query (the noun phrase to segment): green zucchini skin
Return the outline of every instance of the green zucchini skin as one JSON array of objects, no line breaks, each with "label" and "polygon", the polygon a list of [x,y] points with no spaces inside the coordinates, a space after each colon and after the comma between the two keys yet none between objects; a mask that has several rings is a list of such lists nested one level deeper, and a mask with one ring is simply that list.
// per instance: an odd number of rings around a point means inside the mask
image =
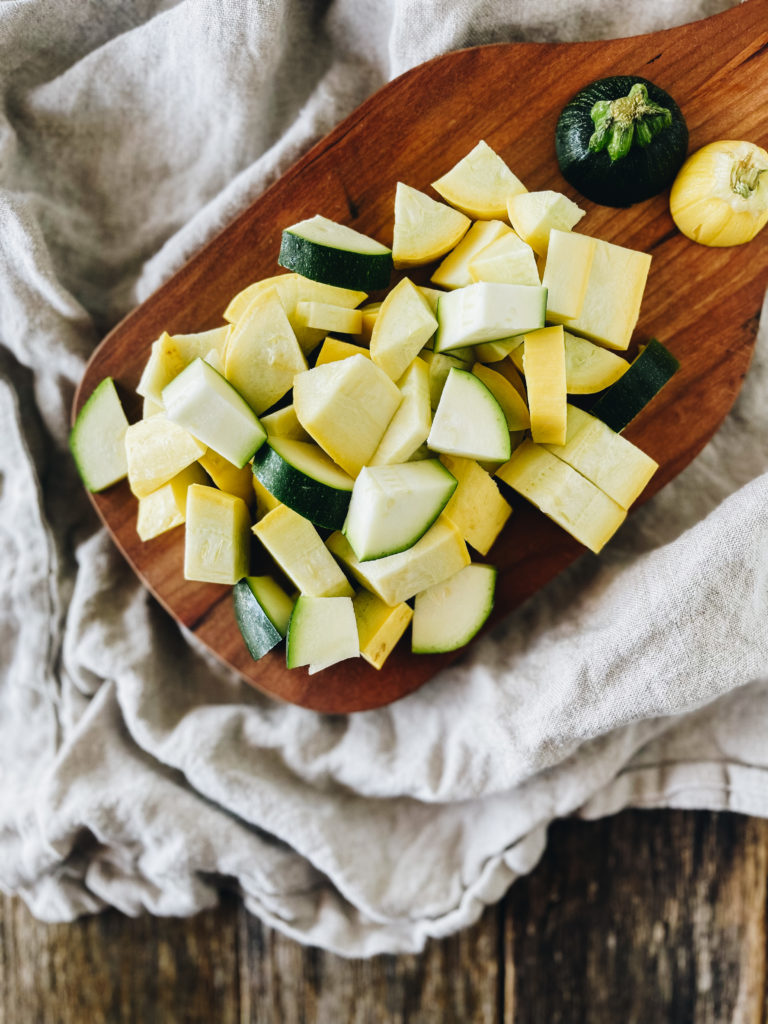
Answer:
[{"label": "green zucchini skin", "polygon": [[282,235],[278,264],[288,269],[320,283],[367,292],[388,288],[393,267],[392,253],[358,253],[326,246],[285,230]]},{"label": "green zucchini skin", "polygon": [[655,339],[651,340],[621,377],[605,391],[592,407],[589,412],[619,434],[651,400],[679,369],[679,362],[666,347]]},{"label": "green zucchini skin", "polygon": [[352,492],[336,489],[306,475],[286,461],[268,442],[255,454],[252,466],[254,474],[268,491],[284,504],[317,526],[331,530],[340,530],[345,521],[351,498]]},{"label": "green zucchini skin", "polygon": [[[616,207],[626,207],[654,196],[670,186],[686,156],[688,144],[688,130],[682,112],[670,95],[649,80],[635,76],[614,76],[594,81],[578,92],[561,111],[555,131],[555,148],[560,169],[565,179],[585,197],[601,205]],[[613,161],[607,149],[593,151],[588,147],[596,128],[591,115],[594,105],[601,101],[611,101],[627,95],[635,84],[646,85],[650,101],[671,111],[671,121],[644,147],[633,142],[628,154]]]},{"label": "green zucchini skin", "polygon": [[233,600],[236,622],[250,654],[254,660],[258,660],[281,642],[283,638],[280,632],[276,629],[250,589],[246,580],[242,579],[233,587]]}]

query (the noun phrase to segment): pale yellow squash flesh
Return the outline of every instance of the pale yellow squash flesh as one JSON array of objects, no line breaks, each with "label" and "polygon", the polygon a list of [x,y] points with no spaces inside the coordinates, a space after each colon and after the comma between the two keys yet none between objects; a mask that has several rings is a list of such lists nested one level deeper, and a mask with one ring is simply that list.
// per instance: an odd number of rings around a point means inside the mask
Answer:
[{"label": "pale yellow squash flesh", "polygon": [[532,248],[510,229],[507,233],[491,243],[475,255],[468,265],[471,281],[480,281],[537,286],[541,283],[535,254]]},{"label": "pale yellow squash flesh", "polygon": [[507,204],[507,210],[511,225],[522,240],[529,244],[536,253],[543,256],[547,253],[550,231],[554,229],[569,231],[585,216],[585,212],[566,196],[554,191],[530,192],[510,197]]},{"label": "pale yellow squash flesh", "polygon": [[527,430],[530,426],[530,415],[526,403],[511,382],[501,373],[484,365],[478,361],[472,368],[472,373],[482,381],[497,400],[503,411],[510,431]]},{"label": "pale yellow squash flesh", "polygon": [[278,565],[304,595],[318,597],[353,596],[354,590],[326,547],[312,523],[284,505],[280,504],[255,523],[252,530]]},{"label": "pale yellow squash flesh", "polygon": [[269,492],[254,474],[252,474],[252,487],[256,502],[256,520],[262,520],[268,513],[277,508],[283,503]]},{"label": "pale yellow squash flesh", "polygon": [[129,426],[126,432],[125,439],[129,486],[133,494],[139,498],[145,497],[166,483],[188,466],[197,461],[208,449],[187,431],[169,420],[161,413],[144,420],[140,420]]},{"label": "pale yellow squash flesh", "polygon": [[350,358],[313,368],[297,375],[294,380],[294,405],[300,423],[321,448],[350,475],[355,477],[363,466],[369,462],[401,400],[401,393],[386,373],[361,354]]},{"label": "pale yellow squash flesh", "polygon": [[540,443],[565,444],[567,418],[564,339],[563,327],[558,325],[541,329],[524,336],[523,365],[527,390],[531,432],[533,440]]},{"label": "pale yellow squash flesh", "polygon": [[394,381],[399,380],[437,329],[437,321],[421,291],[405,276],[388,294],[383,302],[371,335],[370,355],[374,363],[378,366]]},{"label": "pale yellow squash flesh", "polygon": [[600,420],[569,403],[566,441],[563,446],[545,446],[551,452],[576,470],[598,487],[624,509],[628,509],[643,491],[659,466],[653,459]]},{"label": "pale yellow squash flesh", "polygon": [[249,536],[250,518],[248,508],[243,500],[212,487],[193,484],[187,488],[184,573],[186,580],[233,585],[249,572]]},{"label": "pale yellow squash flesh", "polygon": [[402,396],[401,402],[388,426],[369,462],[372,466],[388,464],[396,464],[410,460],[419,447],[425,442],[430,430],[432,418],[430,399],[430,384],[429,367],[423,359],[417,357],[397,384]]},{"label": "pale yellow squash flesh", "polygon": [[366,358],[371,358],[369,349],[334,337],[329,336],[324,341],[315,360],[315,366],[321,366],[360,354]]},{"label": "pale yellow squash flesh", "polygon": [[159,488],[138,501],[137,532],[141,540],[145,542],[185,522],[186,512],[187,490],[193,484],[207,484],[206,474],[198,464],[193,463]]},{"label": "pale yellow squash flesh", "polygon": [[506,203],[509,196],[525,192],[525,187],[509,168],[504,160],[482,139],[467,155],[436,181],[431,186],[450,204],[474,219],[504,218],[506,214]]},{"label": "pale yellow squash flesh", "polygon": [[470,226],[470,219],[458,211],[401,182],[397,183],[395,203],[395,218],[392,254],[395,268],[406,268],[431,262],[442,256],[458,244]]},{"label": "pale yellow squash flesh", "polygon": [[252,503],[254,498],[252,482],[253,474],[251,465],[247,464],[240,469],[212,449],[208,450],[198,461],[201,466],[219,489],[228,493],[238,496],[248,504]]},{"label": "pale yellow squash flesh", "polygon": [[356,557],[346,537],[340,532],[332,533],[327,542],[328,548],[361,584],[391,606],[395,606],[409,599],[422,590],[449,577],[469,563],[470,559],[465,543],[458,529],[445,515],[441,515],[430,529],[410,548],[400,553],[361,563]]},{"label": "pale yellow squash flesh", "polygon": [[542,283],[548,289],[547,302],[547,320],[556,323],[563,323],[581,314],[595,250],[595,239],[585,235],[553,229],[550,233],[549,243]]},{"label": "pale yellow squash flesh", "polygon": [[348,309],[328,303],[313,301],[299,301],[296,306],[295,322],[298,327],[312,328],[328,332],[335,331],[341,333],[358,334],[362,327],[362,314],[360,310],[354,309]]},{"label": "pale yellow squash flesh", "polygon": [[596,239],[589,278],[581,312],[577,318],[567,320],[568,331],[615,350],[627,350],[637,320],[651,262],[649,254]]},{"label": "pale yellow squash flesh", "polygon": [[238,321],[229,339],[226,352],[225,376],[258,415],[269,408],[290,390],[295,375],[307,369],[307,363],[276,291],[272,289],[265,292],[250,304],[243,318]]},{"label": "pale yellow squash flesh", "polygon": [[506,235],[512,234],[512,230],[505,222],[498,220],[477,220],[469,229],[457,246],[443,259],[430,278],[433,283],[444,289],[453,289],[471,284],[475,279],[470,272],[470,266],[474,258],[492,243]]},{"label": "pale yellow squash flesh", "polygon": [[566,389],[569,394],[591,394],[607,388],[622,376],[630,366],[629,362],[620,356],[585,339],[572,335],[566,330],[564,334],[565,343]]},{"label": "pale yellow squash flesh", "polygon": [[597,554],[614,534],[626,517],[626,510],[578,472],[542,446],[526,439],[515,451],[509,461],[499,468],[496,474],[502,481],[522,495],[581,543]]},{"label": "pale yellow squash flesh", "polygon": [[413,611],[409,605],[404,603],[391,607],[374,594],[364,589],[355,594],[353,605],[357,623],[360,651],[361,656],[376,669],[381,669],[394,648],[411,622]]},{"label": "pale yellow squash flesh", "polygon": [[268,436],[274,436],[299,441],[310,441],[309,436],[299,422],[294,405],[290,404],[272,413],[261,417],[261,423]]},{"label": "pale yellow squash flesh", "polygon": [[455,456],[441,455],[440,460],[458,481],[457,486],[443,513],[456,525],[465,541],[483,556],[487,555],[512,513],[512,508],[500,493],[491,475],[475,461]]}]

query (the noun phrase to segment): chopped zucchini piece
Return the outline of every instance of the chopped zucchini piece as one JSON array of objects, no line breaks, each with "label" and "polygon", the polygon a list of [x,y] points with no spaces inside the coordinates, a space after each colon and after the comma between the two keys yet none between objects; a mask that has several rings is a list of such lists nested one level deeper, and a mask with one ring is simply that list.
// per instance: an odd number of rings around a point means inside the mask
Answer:
[{"label": "chopped zucchini piece", "polygon": [[438,306],[438,327],[434,347],[435,352],[443,352],[467,345],[506,339],[544,326],[546,306],[546,290],[540,287],[479,282],[441,296]]},{"label": "chopped zucchini piece", "polygon": [[308,665],[309,675],[321,671],[343,660],[359,656],[359,642],[356,621],[351,597],[318,597],[301,595],[297,600],[290,619],[287,638],[286,663],[289,669]]},{"label": "chopped zucchini piece", "polygon": [[502,461],[509,458],[510,450],[509,431],[504,413],[497,400],[483,382],[472,373],[451,368],[434,417],[427,444],[433,451],[472,458]]},{"label": "chopped zucchini piece", "polygon": [[125,478],[128,472],[128,464],[126,452],[126,436],[129,426],[112,378],[107,376],[99,383],[81,409],[69,436],[69,446],[82,480],[88,490],[98,492]]},{"label": "chopped zucchini piece", "polygon": [[370,291],[388,287],[392,268],[392,252],[379,242],[345,225],[339,224],[319,214],[283,230],[278,263],[314,281],[347,289]]},{"label": "chopped zucchini piece", "polygon": [[478,362],[473,365],[471,372],[483,382],[496,399],[503,411],[510,431],[527,430],[530,426],[530,417],[527,405],[519,393],[505,375]]},{"label": "chopped zucchini piece", "polygon": [[602,394],[591,410],[592,415],[600,419],[616,432],[621,432],[670,379],[679,368],[679,362],[667,348],[653,338],[644,348],[622,376]]},{"label": "chopped zucchini piece", "polygon": [[317,526],[329,529],[339,529],[343,525],[351,499],[354,482],[352,478],[336,465],[326,453],[315,444],[274,437],[254,455],[253,471],[268,491],[283,503]]},{"label": "chopped zucchini piece", "polygon": [[413,546],[437,519],[456,488],[456,480],[436,458],[403,464],[362,468],[355,482],[343,532],[361,562],[395,554]]},{"label": "chopped zucchini piece", "polygon": [[269,576],[246,576],[236,584],[233,590],[233,599],[236,622],[252,658],[258,660],[282,641],[286,634],[294,603],[281,587]]},{"label": "chopped zucchini piece", "polygon": [[475,637],[487,620],[493,608],[497,571],[494,567],[480,564],[470,564],[445,581],[435,585],[416,595],[412,627],[412,651],[416,654],[430,654],[456,650],[464,646]]},{"label": "chopped zucchini piece", "polygon": [[203,444],[211,448],[237,468],[242,468],[266,439],[266,433],[252,409],[234,386],[202,359],[196,358],[163,390],[163,401],[168,419],[187,430]]}]

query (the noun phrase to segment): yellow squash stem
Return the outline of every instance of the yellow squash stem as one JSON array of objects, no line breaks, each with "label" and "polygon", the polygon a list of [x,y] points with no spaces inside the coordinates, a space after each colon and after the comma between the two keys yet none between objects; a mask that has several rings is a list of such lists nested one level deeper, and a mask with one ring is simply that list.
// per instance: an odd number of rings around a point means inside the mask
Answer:
[{"label": "yellow squash stem", "polygon": [[675,179],[670,196],[670,210],[677,227],[689,238],[703,245],[720,247],[738,245],[752,240],[768,221],[768,152],[753,143],[744,141],[722,140],[704,146],[688,158]]}]

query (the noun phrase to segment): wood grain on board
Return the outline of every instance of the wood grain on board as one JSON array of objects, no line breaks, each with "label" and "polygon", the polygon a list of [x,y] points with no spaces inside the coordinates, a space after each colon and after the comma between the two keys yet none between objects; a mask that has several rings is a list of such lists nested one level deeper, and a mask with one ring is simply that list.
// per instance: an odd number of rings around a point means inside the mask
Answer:
[{"label": "wood grain on board", "polygon": [[[642,501],[672,479],[704,446],[730,409],[750,362],[762,297],[768,280],[768,231],[747,246],[713,250],[690,243],[674,229],[665,194],[625,210],[599,207],[580,198],[560,177],[554,153],[554,128],[560,110],[577,89],[596,78],[618,73],[648,76],[675,97],[689,124],[691,150],[719,138],[744,138],[766,144],[768,132],[768,0],[749,0],[736,8],[692,25],[627,39],[574,44],[496,44],[451,53],[413,69],[376,93],[315,147],[106,338],[89,363],[75,402],[75,413],[102,377],[112,375],[124,397],[133,391],[153,340],[165,329],[174,334],[216,327],[231,296],[251,282],[275,273],[282,228],[318,212],[389,243],[392,237],[394,192],[398,179],[423,190],[483,138],[501,155],[530,190],[553,189],[569,194],[588,212],[578,230],[653,254],[653,259],[634,344],[655,335],[679,357],[682,370],[630,427],[626,435],[661,464]],[[383,705],[415,689],[455,656],[412,656],[402,644],[379,673],[357,658],[310,677],[305,670],[285,670],[282,650],[253,663],[236,629],[229,588],[183,581],[183,531],[176,530],[143,545],[135,532],[136,504],[125,483],[92,497],[97,510],[131,565],[165,608],[251,683],[278,697],[326,712],[347,712]],[[512,522],[491,551],[491,560],[501,568],[494,622],[530,596],[582,553],[585,549],[520,500]]]}]

